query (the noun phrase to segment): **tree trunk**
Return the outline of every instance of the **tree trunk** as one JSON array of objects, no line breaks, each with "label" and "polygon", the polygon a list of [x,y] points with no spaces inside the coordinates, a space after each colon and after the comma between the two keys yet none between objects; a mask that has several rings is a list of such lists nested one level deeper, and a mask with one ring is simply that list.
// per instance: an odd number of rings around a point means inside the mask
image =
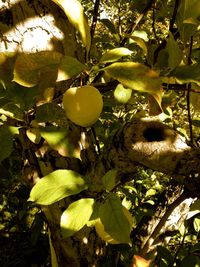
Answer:
[{"label": "tree trunk", "polygon": [[51,50],[60,52],[66,55],[73,56],[77,55],[77,48],[75,36],[75,31],[71,24],[68,21],[63,11],[52,1],[48,0],[22,1],[11,0],[9,1],[1,1],[0,4],[1,11],[0,16],[0,51],[3,52],[7,51],[16,53],[23,52],[32,53],[44,50]]},{"label": "tree trunk", "polygon": [[[182,137],[168,127],[154,119],[152,120],[136,120],[124,126],[115,136],[112,144],[107,147],[103,154],[103,159],[98,157],[95,152],[90,150],[82,151],[83,164],[87,167],[86,174],[93,178],[94,182],[87,193],[91,196],[98,195],[103,188],[100,178],[111,168],[116,168],[118,171],[118,179],[123,182],[132,180],[139,167],[144,166],[172,175],[179,182],[185,184],[187,188],[193,192],[198,196],[200,195],[199,189],[200,157],[200,151],[196,148],[190,148],[185,142]],[[51,1],[44,0],[24,1],[1,1],[0,26],[0,52],[11,51],[17,53],[23,52],[32,53],[44,50],[52,50],[60,52],[66,55],[77,57],[81,56],[76,42],[74,29],[67,19],[63,12]],[[59,226],[62,203],[57,203],[47,207],[42,208],[47,219],[50,232],[50,236],[57,260],[57,267],[102,266],[102,260],[106,258],[111,259],[110,266],[116,266],[115,261],[115,251],[112,255],[108,255],[105,244],[97,237],[93,228],[85,227],[71,238],[63,240]]]}]

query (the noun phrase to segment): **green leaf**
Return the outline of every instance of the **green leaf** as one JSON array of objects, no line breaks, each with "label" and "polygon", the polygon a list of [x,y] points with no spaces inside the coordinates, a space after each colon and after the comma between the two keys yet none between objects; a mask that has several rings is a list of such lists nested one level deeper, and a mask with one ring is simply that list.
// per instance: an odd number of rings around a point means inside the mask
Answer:
[{"label": "green leaf", "polygon": [[17,120],[22,121],[24,120],[24,116],[23,112],[17,105],[13,103],[8,100],[7,100],[8,102],[4,105],[0,105],[0,114],[2,114],[9,117]]},{"label": "green leaf", "polygon": [[198,118],[192,120],[192,124],[197,127],[200,127],[200,119]]},{"label": "green leaf", "polygon": [[59,124],[60,122],[66,118],[65,111],[59,106],[55,103],[45,103],[45,104],[38,106],[36,110],[36,118],[37,122],[55,122]]},{"label": "green leaf", "polygon": [[75,58],[68,56],[64,56],[61,61],[58,70],[58,74],[57,81],[67,80],[72,78],[76,76],[82,72],[82,71],[86,70],[86,66],[80,62]]},{"label": "green leaf", "polygon": [[181,261],[180,266],[181,267],[199,267],[200,265],[200,261],[199,257],[193,254],[191,254],[187,256]]},{"label": "green leaf", "polygon": [[196,217],[197,218],[194,218],[193,224],[194,228],[197,233],[200,231],[200,218]]},{"label": "green leaf", "polygon": [[10,82],[13,78],[13,74],[14,64],[16,57],[16,53],[14,52],[4,52],[0,53],[0,79],[4,81],[5,82]]},{"label": "green leaf", "polygon": [[197,93],[191,92],[190,95],[190,100],[195,112],[196,112],[200,111],[200,93],[199,95],[200,91],[200,84],[199,87],[197,84],[193,83],[191,85],[192,89],[194,89],[199,90],[199,93]]},{"label": "green leaf", "polygon": [[89,220],[93,212],[94,200],[95,199],[89,198],[83,198],[77,201],[76,201],[69,205],[67,209],[62,213],[60,224],[63,238],[65,238],[69,237],[82,228]]},{"label": "green leaf", "polygon": [[115,169],[111,169],[113,170],[110,170],[103,176],[102,181],[103,179],[103,184],[106,190],[109,191],[110,191],[115,187],[116,183],[117,170]]},{"label": "green leaf", "polygon": [[122,84],[118,84],[114,92],[114,97],[119,103],[126,104],[130,99],[132,94],[132,90],[130,89],[123,88],[125,87]]},{"label": "green leaf", "polygon": [[73,157],[80,158],[80,151],[78,146],[77,148],[77,144],[78,140],[76,139],[77,137],[76,135],[72,136],[74,137],[74,141],[70,136],[70,134],[68,137],[68,128],[66,127],[47,126],[43,128],[40,128],[40,133],[41,135],[48,143],[54,150],[58,151],[59,154],[63,156]]},{"label": "green leaf", "polygon": [[173,256],[170,251],[166,248],[161,246],[158,246],[157,248],[158,258],[163,260],[167,265],[168,266],[172,264],[173,260]]},{"label": "green leaf", "polygon": [[197,64],[177,67],[174,71],[171,72],[170,76],[174,77],[179,81],[177,82],[184,83],[188,83],[193,82],[198,84],[199,86],[200,84],[200,63]]},{"label": "green leaf", "polygon": [[100,22],[102,22],[110,31],[110,33],[114,34],[118,33],[117,32],[113,23],[108,19],[101,19]]},{"label": "green leaf", "polygon": [[90,28],[88,24],[87,17],[85,16],[83,8],[81,4],[78,0],[53,0],[53,2],[54,2],[62,8],[67,16],[70,22],[79,32],[81,36],[82,40],[83,43],[86,48],[87,52],[89,52],[91,43]]},{"label": "green leaf", "polygon": [[143,50],[145,56],[146,54],[147,56],[147,46],[143,38],[141,38],[137,36],[129,36],[130,39],[135,43]]},{"label": "green leaf", "polygon": [[53,147],[59,144],[63,141],[67,134],[66,128],[61,128],[54,126],[46,126],[48,127],[40,128],[40,130],[41,136],[47,141],[49,145]]},{"label": "green leaf", "polygon": [[[45,73],[53,73],[53,72],[57,73],[58,69],[58,64],[59,66],[62,56],[63,55],[59,53],[54,51],[42,51],[37,53],[31,54],[27,54],[23,53],[18,55],[15,63],[14,72],[14,78],[13,80],[19,84],[26,87],[32,87],[38,84],[44,79],[46,79]],[[55,77],[57,76],[56,74]]]},{"label": "green leaf", "polygon": [[155,93],[156,91],[160,91],[162,84],[162,82],[157,72],[153,70],[142,64],[134,62],[117,62],[119,63],[114,63],[104,68],[105,72],[110,76],[113,78],[118,80],[125,87],[136,90],[142,92]]},{"label": "green leaf", "polygon": [[169,31],[169,38],[168,38],[166,47],[169,55],[168,60],[168,65],[171,70],[172,70],[179,65],[182,59],[182,52],[179,47],[177,42],[175,40],[172,34]]},{"label": "green leaf", "polygon": [[199,0],[181,0],[179,6],[176,18],[176,22],[178,27],[179,32],[184,43],[186,43],[189,39],[195,32],[197,30],[198,24],[194,24],[194,19],[196,19],[199,17],[200,11],[200,4]]},{"label": "green leaf", "polygon": [[128,49],[123,47],[118,47],[120,48],[115,48],[110,50],[103,54],[103,55],[100,60],[100,63],[104,63],[117,61],[118,60],[122,57],[130,55],[134,52]]},{"label": "green leaf", "polygon": [[0,126],[0,133],[1,149],[0,158],[0,162],[10,156],[10,155],[12,151],[13,143],[13,139],[12,132],[11,132],[9,127],[7,126]]},{"label": "green leaf", "polygon": [[155,195],[156,194],[156,190],[152,188],[151,188],[148,190],[147,191],[145,195],[145,197],[150,197]]},{"label": "green leaf", "polygon": [[99,215],[102,222],[104,226],[106,232],[112,236],[113,238],[121,243],[130,243],[130,234],[131,228],[129,223],[128,220],[124,214],[122,209],[123,207],[119,198],[114,194],[110,194],[108,198],[106,199],[105,203],[100,206],[99,211]]},{"label": "green leaf", "polygon": [[85,178],[78,173],[71,170],[57,170],[45,176],[37,182],[31,190],[29,200],[41,205],[49,205],[58,201],[68,196],[77,194],[86,189],[87,189]]}]

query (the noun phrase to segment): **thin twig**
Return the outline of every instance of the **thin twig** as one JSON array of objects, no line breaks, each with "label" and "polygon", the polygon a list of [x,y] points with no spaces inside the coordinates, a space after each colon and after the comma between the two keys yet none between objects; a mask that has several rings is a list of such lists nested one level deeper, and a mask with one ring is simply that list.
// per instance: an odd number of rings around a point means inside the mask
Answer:
[{"label": "thin twig", "polygon": [[168,266],[171,267],[173,267],[175,262],[176,262],[176,258],[178,255],[182,247],[183,247],[186,235],[186,233],[184,233],[184,235],[178,248],[175,252],[175,254],[174,254],[172,263]]},{"label": "thin twig", "polygon": [[140,254],[143,255],[145,255],[148,251],[151,246],[164,225],[169,217],[172,213],[176,207],[178,207],[188,196],[186,192],[184,191],[173,203],[169,205],[165,213],[153,231],[148,239],[145,243],[141,250]]},{"label": "thin twig", "polygon": [[169,26],[169,31],[172,32],[173,32],[174,26],[176,19],[178,8],[180,0],[176,0],[174,6],[173,14],[172,15]]},{"label": "thin twig", "polygon": [[156,34],[155,23],[155,3],[154,1],[153,8],[153,14],[152,23],[152,27],[155,39],[157,40],[158,39]]},{"label": "thin twig", "polygon": [[[189,83],[187,87],[187,93],[186,98],[187,104],[188,120],[189,124],[190,138],[190,142],[193,144],[194,139],[193,138],[192,121],[191,115],[190,102],[190,95],[191,83]],[[190,46],[188,58],[188,65],[191,65],[192,61],[191,63],[191,56],[193,44],[193,37],[192,35],[190,42]]]},{"label": "thin twig", "polygon": [[93,18],[90,32],[91,36],[91,40],[93,40],[94,35],[95,31],[98,18],[99,11],[100,1],[101,0],[96,0],[94,5],[93,14]]},{"label": "thin twig", "polygon": [[[115,80],[110,82],[104,83],[93,82],[92,85],[98,89],[101,93],[105,93],[114,90],[119,83],[117,80]],[[163,89],[167,91],[173,90],[174,91],[183,91],[187,92],[188,91],[187,84],[171,84],[163,83]],[[200,90],[198,89],[190,88],[189,91],[195,93],[199,93],[200,95]]]},{"label": "thin twig", "polygon": [[[142,12],[134,22],[130,25],[125,34],[126,35],[130,34],[135,31],[135,30],[143,18],[155,2],[155,0],[150,0]],[[124,46],[125,44],[128,39],[126,36],[122,41],[121,40],[120,46]]]}]

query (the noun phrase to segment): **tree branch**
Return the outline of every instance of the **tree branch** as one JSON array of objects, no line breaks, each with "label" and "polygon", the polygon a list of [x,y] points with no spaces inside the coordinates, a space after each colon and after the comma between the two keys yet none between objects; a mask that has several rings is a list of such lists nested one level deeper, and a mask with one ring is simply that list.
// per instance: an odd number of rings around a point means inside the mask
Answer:
[{"label": "tree branch", "polygon": [[91,40],[93,40],[94,35],[96,27],[96,25],[98,18],[99,8],[100,4],[100,0],[96,0],[94,5],[93,14],[93,18],[90,32],[91,36]]},{"label": "tree branch", "polygon": [[[149,0],[148,4],[146,6],[142,12],[137,18],[136,21],[133,22],[129,27],[125,33],[125,35],[132,34],[130,33],[134,32],[137,27],[143,18],[155,2],[155,0]],[[126,36],[121,42],[120,45],[122,47],[124,46],[128,39]]]},{"label": "tree branch", "polygon": [[148,168],[165,173],[169,175],[173,175],[173,178],[180,184],[184,185],[193,195],[200,196],[199,186],[200,188],[200,149],[195,147],[188,146],[184,138],[171,128],[161,122],[155,117],[148,118],[135,119],[125,125],[122,130],[117,133],[110,148],[105,147],[108,152],[110,150],[107,161],[111,166],[115,166],[120,171],[125,173],[132,173],[132,177],[137,170],[138,166],[145,166]]},{"label": "tree branch", "polygon": [[[191,114],[190,105],[190,95],[191,83],[189,83],[187,87],[187,92],[186,99],[187,103],[188,119],[189,124],[190,138],[191,143],[193,144],[194,140],[193,137],[192,122]],[[188,58],[188,65],[190,65],[192,63],[191,58],[193,43],[193,37],[191,37],[190,44],[190,46]]]},{"label": "tree branch", "polygon": [[146,242],[145,243],[140,252],[141,255],[145,255],[148,251],[151,246],[165,224],[169,217],[175,209],[177,207],[186,199],[188,198],[188,196],[184,191],[173,203],[169,205],[166,211],[153,231]]},{"label": "tree branch", "polygon": [[174,26],[176,19],[178,8],[180,0],[176,0],[175,3],[173,13],[171,18],[169,27],[169,31],[173,33],[174,27]]}]

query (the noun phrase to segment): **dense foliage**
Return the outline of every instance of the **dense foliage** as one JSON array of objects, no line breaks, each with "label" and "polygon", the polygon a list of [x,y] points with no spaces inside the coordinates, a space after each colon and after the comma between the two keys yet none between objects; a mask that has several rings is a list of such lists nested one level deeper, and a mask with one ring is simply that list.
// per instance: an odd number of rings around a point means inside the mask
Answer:
[{"label": "dense foliage", "polygon": [[[96,162],[94,156],[100,159],[112,141],[113,136],[125,124],[134,118],[156,116],[184,136],[191,146],[199,146],[200,122],[199,116],[200,90],[200,53],[199,46],[200,4],[198,0],[150,0],[118,1],[114,0],[104,1],[53,0],[65,13],[69,21],[76,30],[76,42],[79,52],[76,58],[56,51],[41,51],[33,53],[0,52],[0,138],[1,142],[0,163],[0,204],[1,216],[0,233],[1,255],[0,266],[50,266],[53,251],[48,223],[44,208],[59,203],[62,208],[60,227],[63,238],[69,238],[85,227],[94,229],[98,219],[102,222],[104,229],[115,242],[105,243],[112,255],[117,255],[115,264],[108,256],[100,266],[151,266],[200,266],[200,245],[199,241],[200,211],[198,199],[185,211],[175,209],[177,196],[181,197],[185,187],[176,183],[171,176],[141,167],[130,182],[119,180],[117,169],[111,168],[93,180],[94,173],[90,172]],[[82,86],[90,83],[97,88],[102,95],[104,103],[103,110],[97,122],[91,127],[84,128],[73,123],[66,116],[62,101],[63,95],[68,88]],[[157,234],[150,234],[147,241],[145,238],[158,217],[161,222],[167,211],[172,207],[172,215],[166,218]],[[124,211],[125,206],[132,216],[132,223],[127,217]],[[150,237],[154,238],[154,246],[146,247]],[[89,156],[83,151],[92,148]],[[89,107],[90,99],[84,99]],[[57,267],[55,261],[52,266]]]}]

